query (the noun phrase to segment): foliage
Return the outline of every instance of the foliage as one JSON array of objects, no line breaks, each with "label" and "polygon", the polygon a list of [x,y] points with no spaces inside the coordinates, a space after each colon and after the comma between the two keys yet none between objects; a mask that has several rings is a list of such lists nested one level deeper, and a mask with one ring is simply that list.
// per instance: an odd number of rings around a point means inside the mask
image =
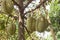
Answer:
[{"label": "foliage", "polygon": [[52,2],[54,1],[51,2],[50,7],[50,13],[49,13],[52,24],[55,30],[56,29],[57,31],[60,30],[60,26],[59,28],[60,24],[60,4],[58,4],[59,0],[55,0],[57,1]]},{"label": "foliage", "polygon": [[[18,34],[17,30],[17,25],[16,27],[17,23],[16,25],[17,21],[18,20],[16,20],[12,17],[10,15],[14,16],[15,14],[16,16],[14,6],[12,0],[7,1],[9,0],[5,0],[4,2],[3,0],[1,6],[2,10],[0,14],[0,35],[1,33],[0,37],[1,35],[0,40],[11,40],[9,39],[13,40],[17,40],[18,39],[17,36],[18,38],[17,32]],[[15,30],[14,28],[15,26]],[[8,29],[8,31],[6,30]],[[16,11],[16,13],[17,13],[17,12]],[[12,24],[13,24],[13,25],[12,26]],[[8,28],[8,27],[9,27],[10,28]]]}]

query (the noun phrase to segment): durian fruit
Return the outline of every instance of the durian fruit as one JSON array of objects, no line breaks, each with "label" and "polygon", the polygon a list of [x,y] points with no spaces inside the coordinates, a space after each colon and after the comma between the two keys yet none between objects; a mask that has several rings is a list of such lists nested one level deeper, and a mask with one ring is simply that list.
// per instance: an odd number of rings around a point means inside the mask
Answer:
[{"label": "durian fruit", "polygon": [[15,24],[11,24],[10,26],[9,24],[7,28],[6,26],[6,32],[10,35],[11,35],[15,34],[16,30],[16,25]]},{"label": "durian fruit", "polygon": [[14,9],[13,2],[11,0],[7,1],[7,0],[6,1],[4,0],[2,4],[3,10],[5,13],[12,13],[13,9]]},{"label": "durian fruit", "polygon": [[29,16],[26,21],[27,28],[30,33],[33,33],[31,32],[35,31],[35,23],[36,25],[35,21],[36,22],[35,18],[32,17],[34,16]]},{"label": "durian fruit", "polygon": [[45,31],[49,24],[47,19],[41,14],[40,15],[37,19],[36,22],[36,31],[41,32]]},{"label": "durian fruit", "polygon": [[40,14],[35,18],[33,18],[37,15],[32,14],[32,16],[29,16],[27,19],[27,23],[26,21],[27,28],[31,34],[34,30],[35,31],[42,32],[46,30],[46,29],[49,25],[49,23],[46,17],[41,14]]}]

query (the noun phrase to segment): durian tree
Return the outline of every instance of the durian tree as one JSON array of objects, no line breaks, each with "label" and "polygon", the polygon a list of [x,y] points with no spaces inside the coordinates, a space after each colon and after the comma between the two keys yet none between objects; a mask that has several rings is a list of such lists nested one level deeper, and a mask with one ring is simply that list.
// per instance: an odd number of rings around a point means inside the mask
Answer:
[{"label": "durian tree", "polygon": [[[21,39],[25,40],[24,34],[24,30],[25,28],[28,32],[28,28],[26,28],[24,23],[24,19],[26,19],[25,14],[26,16],[26,14],[31,12],[35,10],[45,3],[47,0],[39,0],[42,2],[38,3],[40,4],[35,7],[37,8],[31,9],[31,11],[30,10],[26,12],[24,12],[25,8],[29,7],[27,6],[34,0],[27,0],[27,2],[24,6],[24,2],[26,1],[20,0],[17,2],[15,0],[11,0],[15,3],[14,4],[18,6],[20,14],[19,12],[19,23],[18,27],[19,25],[18,30],[19,34],[18,32],[19,38],[18,40],[23,40]],[[28,19],[28,18],[27,17],[27,19]]]},{"label": "durian tree", "polygon": [[[11,18],[14,18],[12,19],[13,21],[11,22],[12,23],[11,26],[13,26],[13,23],[12,22],[14,22],[14,20],[18,20],[18,40],[25,40],[25,36],[24,35],[25,35],[25,29],[30,37],[30,35],[33,31],[39,31],[39,32],[42,32],[45,31],[48,26],[48,25],[51,25],[50,19],[49,19],[49,15],[48,12],[45,7],[45,6],[51,2],[51,0],[39,0],[39,2],[38,3],[36,1],[38,1],[38,0],[0,0],[0,5],[2,10],[0,11],[1,15],[3,13],[4,14],[7,15],[7,22],[9,18],[11,17]],[[12,30],[13,27],[11,28],[11,27],[7,27],[6,30],[8,32],[8,34],[14,34],[15,31],[15,29],[14,29],[14,31]],[[40,7],[43,7],[44,11],[45,14],[42,14],[43,12],[41,13],[41,8]],[[39,12],[36,11],[36,12],[34,12],[35,10],[40,9]],[[18,8],[18,10],[15,9],[14,6],[16,6],[16,8]],[[6,22],[6,24],[8,24],[7,26],[9,26],[9,24]],[[13,33],[11,33],[11,31],[10,30],[12,30]],[[33,8],[29,7],[32,6]],[[45,29],[44,29],[44,26],[45,26]],[[53,28],[51,30],[53,31]],[[35,1],[35,3],[33,1]],[[8,30],[7,28],[9,28]],[[15,25],[14,28],[15,28]],[[29,9],[27,10],[27,9]],[[38,12],[36,13],[36,12]],[[32,4],[32,5],[31,5]],[[10,29],[11,28],[11,29]],[[44,29],[44,30],[43,29]],[[8,31],[9,30],[9,31]],[[9,33],[10,32],[10,33]]]}]

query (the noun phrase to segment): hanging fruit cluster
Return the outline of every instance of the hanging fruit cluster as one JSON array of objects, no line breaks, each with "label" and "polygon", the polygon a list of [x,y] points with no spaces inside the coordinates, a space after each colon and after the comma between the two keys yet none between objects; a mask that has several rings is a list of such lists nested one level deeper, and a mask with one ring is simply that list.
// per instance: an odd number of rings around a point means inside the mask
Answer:
[{"label": "hanging fruit cluster", "polygon": [[[30,16],[27,18],[26,25],[27,25],[27,28],[30,31],[31,34],[33,31],[43,32],[44,30],[46,30],[47,27],[48,27],[49,23],[47,19],[45,16],[43,16],[42,14],[38,14],[38,15],[37,14],[32,14],[32,16]],[[31,14],[28,14],[31,15]],[[37,16],[36,16],[37,15]]]}]

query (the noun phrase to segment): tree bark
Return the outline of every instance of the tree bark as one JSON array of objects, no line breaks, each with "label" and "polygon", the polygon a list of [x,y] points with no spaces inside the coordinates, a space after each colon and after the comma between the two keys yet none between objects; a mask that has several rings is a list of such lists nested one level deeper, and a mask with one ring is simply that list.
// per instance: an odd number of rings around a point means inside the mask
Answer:
[{"label": "tree bark", "polygon": [[[18,40],[25,40],[24,35],[24,25],[23,27],[24,23],[24,19],[20,13],[19,14],[19,21],[18,32]],[[22,24],[23,24],[23,25],[22,26]]]},{"label": "tree bark", "polygon": [[[18,40],[25,40],[24,35],[24,26],[23,28],[24,23],[24,19],[22,14],[24,13],[22,12],[20,12],[19,15],[19,22],[18,33]],[[22,26],[22,24],[23,24],[23,25]]]},{"label": "tree bark", "polygon": [[25,40],[24,33],[24,18],[23,14],[24,14],[23,4],[23,0],[19,0],[19,6],[22,8],[19,8],[19,13],[20,11],[19,16],[19,20],[18,31],[18,40]]}]

